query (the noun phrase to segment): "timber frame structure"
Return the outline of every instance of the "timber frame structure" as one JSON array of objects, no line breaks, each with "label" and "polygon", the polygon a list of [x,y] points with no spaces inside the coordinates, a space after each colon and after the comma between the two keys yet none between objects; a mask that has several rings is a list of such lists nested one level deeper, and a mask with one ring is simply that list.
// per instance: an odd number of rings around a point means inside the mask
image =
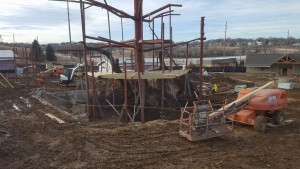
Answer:
[{"label": "timber frame structure", "polygon": [[[141,123],[145,122],[144,116],[145,98],[145,80],[154,78],[157,79],[162,79],[162,83],[164,83],[164,79],[176,78],[179,75],[183,75],[187,73],[187,71],[173,70],[173,62],[176,68],[177,66],[172,57],[172,46],[186,45],[187,49],[186,54],[186,67],[188,60],[188,47],[190,42],[198,40],[201,40],[200,54],[200,58],[203,58],[203,40],[205,40],[204,35],[204,17],[201,18],[201,37],[185,42],[175,44],[172,40],[172,16],[181,14],[174,14],[172,8],[177,7],[183,7],[179,4],[168,4],[149,13],[143,15],[143,0],[134,0],[134,15],[131,15],[121,10],[107,4],[106,0],[103,3],[95,0],[51,0],[54,1],[71,2],[80,4],[80,8],[82,28],[83,50],[84,62],[88,64],[87,57],[89,49],[86,43],[87,39],[95,40],[108,43],[97,47],[98,49],[109,48],[112,55],[112,47],[118,47],[123,48],[123,58],[124,56],[124,50],[129,48],[134,51],[135,59],[134,69],[135,73],[129,73],[128,76],[125,68],[125,73],[107,75],[103,75],[103,78],[117,78],[127,80],[127,75],[130,79],[137,80],[139,101],[141,110]],[[92,6],[101,8],[107,11],[109,34],[109,39],[100,36],[94,37],[86,35],[86,28],[85,11]],[[153,61],[153,68],[154,66],[154,50],[161,50],[162,54],[162,59],[164,62],[165,54],[168,54],[170,58],[169,72],[165,74],[166,70],[163,63],[162,66],[161,73],[158,72],[152,73],[148,76],[144,68],[144,57],[143,52],[152,51]],[[111,39],[109,12],[121,18],[122,36],[122,41],[119,42]],[[135,39],[124,40],[123,35],[123,18],[134,20]],[[143,40],[143,24],[144,22],[148,23],[153,35],[151,40]],[[165,24],[163,18],[167,16],[169,17],[170,39],[166,41],[164,32],[165,28]],[[161,36],[159,39],[154,30],[155,26],[155,18],[161,18]],[[86,77],[86,92],[87,98],[86,102],[88,108],[89,107],[89,81]],[[128,115],[127,108],[127,87],[124,85],[125,97],[124,107],[126,114],[126,120]],[[95,87],[94,73],[91,73],[93,86],[93,102],[95,102],[95,98],[94,85]],[[91,113],[88,109],[88,114],[92,114],[93,120],[94,122],[96,119],[96,112]],[[144,49],[144,44],[152,44],[152,48],[148,49]],[[200,68],[202,65],[204,59],[200,59]],[[202,73],[200,73],[199,79],[202,83]],[[85,74],[89,74],[86,66],[85,70]],[[164,89],[162,89],[162,99],[164,96]],[[201,99],[202,92],[200,92],[199,99]],[[154,46],[159,43],[160,47]],[[202,85],[200,85],[200,91],[203,89],[201,89]],[[162,108],[163,106],[163,99],[162,100]],[[152,28],[150,27],[152,22]],[[72,49],[68,50],[72,52]],[[126,62],[124,62],[125,66]]]}]

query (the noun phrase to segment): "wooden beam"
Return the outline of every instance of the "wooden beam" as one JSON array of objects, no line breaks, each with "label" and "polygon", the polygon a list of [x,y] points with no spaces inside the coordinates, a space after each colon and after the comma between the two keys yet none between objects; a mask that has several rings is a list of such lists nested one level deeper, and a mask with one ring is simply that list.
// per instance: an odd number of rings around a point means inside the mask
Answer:
[{"label": "wooden beam", "polygon": [[64,121],[49,113],[46,113],[45,115],[54,120],[60,124],[64,124],[65,122]]},{"label": "wooden beam", "polygon": [[124,47],[129,47],[134,48],[134,46],[127,44],[115,41],[102,37],[98,36],[98,37],[85,36],[85,38],[91,39],[95,40],[102,41],[110,43],[112,43],[120,45]]},{"label": "wooden beam", "polygon": [[3,78],[11,87],[12,88],[14,88],[10,82],[1,74],[3,73],[0,73],[0,74]]},{"label": "wooden beam", "polygon": [[6,88],[8,87],[3,83],[0,81],[0,84],[4,86]]},{"label": "wooden beam", "polygon": [[107,103],[111,106],[116,113],[120,116],[120,114],[110,102],[106,99]]},{"label": "wooden beam", "polygon": [[[181,76],[184,75],[190,71],[188,70],[174,70],[172,71],[173,72],[161,74],[163,73],[160,71],[146,71],[142,74],[141,75],[141,79],[173,79]],[[124,73],[116,73],[112,74],[99,72],[95,72],[95,77],[101,78],[112,79],[125,79]],[[130,79],[138,79],[138,77],[137,72],[135,72],[129,71],[131,72],[127,72],[127,78]],[[91,74],[89,71],[88,75],[90,76]]]},{"label": "wooden beam", "polygon": [[[161,44],[162,42],[162,40],[160,39],[156,39],[152,40],[143,40],[143,43],[146,44]],[[168,40],[164,40],[164,43],[169,43],[172,41]]]}]

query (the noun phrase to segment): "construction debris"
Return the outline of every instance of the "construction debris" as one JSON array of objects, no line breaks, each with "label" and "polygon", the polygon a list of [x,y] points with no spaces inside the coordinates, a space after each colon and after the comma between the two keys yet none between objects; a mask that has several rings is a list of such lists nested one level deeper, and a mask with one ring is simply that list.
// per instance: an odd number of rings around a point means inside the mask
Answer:
[{"label": "construction debris", "polygon": [[49,113],[46,113],[45,115],[52,119],[56,121],[60,124],[66,123],[64,121]]},{"label": "construction debris", "polygon": [[[14,88],[10,82],[4,77],[2,73],[0,73],[1,77],[8,83],[11,88]],[[6,89],[6,84],[5,86],[1,81],[1,83]]]}]

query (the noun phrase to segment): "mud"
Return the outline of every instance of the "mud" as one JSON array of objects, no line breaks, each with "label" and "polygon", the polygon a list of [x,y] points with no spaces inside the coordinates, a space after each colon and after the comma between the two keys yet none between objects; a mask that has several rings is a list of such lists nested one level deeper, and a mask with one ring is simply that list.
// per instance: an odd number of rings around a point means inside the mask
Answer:
[{"label": "mud", "polygon": [[[0,168],[6,169],[25,168],[166,168],[242,168],[246,169],[259,168],[299,168],[300,164],[300,89],[288,90],[289,105],[284,110],[288,119],[295,120],[292,124],[276,128],[267,128],[266,133],[257,133],[251,126],[243,125],[236,125],[234,131],[231,135],[192,143],[178,136],[179,125],[177,120],[155,120],[142,125],[138,122],[126,125],[118,122],[119,118],[111,112],[111,116],[107,116],[96,123],[80,122],[45,105],[30,96],[30,92],[38,86],[28,87],[14,84],[15,89],[0,88]],[[43,114],[50,113],[64,120],[67,124],[58,124]],[[234,95],[230,96],[221,95],[215,96],[215,100],[227,98],[233,99]],[[14,108],[14,104],[19,110]]]}]

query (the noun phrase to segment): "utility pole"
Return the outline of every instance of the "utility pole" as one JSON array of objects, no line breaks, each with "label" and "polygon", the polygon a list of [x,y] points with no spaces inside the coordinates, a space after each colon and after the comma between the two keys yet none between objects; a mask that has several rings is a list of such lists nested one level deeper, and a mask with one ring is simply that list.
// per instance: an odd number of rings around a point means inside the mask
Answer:
[{"label": "utility pole", "polygon": [[[69,0],[67,0],[67,7],[68,19],[68,23],[69,35],[70,49],[72,48],[71,41],[72,43],[71,38],[71,31],[70,20],[69,5]],[[72,52],[70,51],[71,62],[72,60],[73,62],[72,56]]]},{"label": "utility pole", "polygon": [[199,95],[198,97],[199,101],[202,101],[203,93],[202,89],[203,87],[203,70],[202,72],[203,66],[203,54],[204,38],[204,21],[205,17],[201,17],[200,28],[200,58],[199,75]]},{"label": "utility pole", "polygon": [[226,54],[226,40],[227,26],[227,20],[225,26],[225,31],[224,44],[223,56],[227,55]]}]

